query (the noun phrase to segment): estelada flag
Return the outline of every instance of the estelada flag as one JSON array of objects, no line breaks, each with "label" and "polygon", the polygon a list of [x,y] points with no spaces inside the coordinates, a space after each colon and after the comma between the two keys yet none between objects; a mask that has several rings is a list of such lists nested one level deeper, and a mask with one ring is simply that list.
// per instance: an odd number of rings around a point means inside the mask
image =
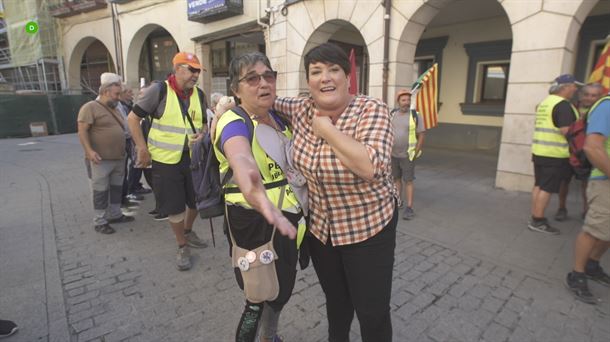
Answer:
[{"label": "estelada flag", "polygon": [[415,110],[423,116],[425,129],[428,129],[436,127],[438,123],[438,63],[436,63],[421,75],[413,85],[411,90],[412,94],[412,99],[411,108]]},{"label": "estelada flag", "polygon": [[358,88],[356,70],[356,61],[355,50],[352,48],[349,55],[350,69],[351,69],[350,74],[350,81],[349,94],[354,95],[358,94]]},{"label": "estelada flag", "polygon": [[588,83],[597,83],[601,84],[604,89],[604,94],[608,93],[610,89],[610,39],[605,45],[595,66],[589,78]]}]

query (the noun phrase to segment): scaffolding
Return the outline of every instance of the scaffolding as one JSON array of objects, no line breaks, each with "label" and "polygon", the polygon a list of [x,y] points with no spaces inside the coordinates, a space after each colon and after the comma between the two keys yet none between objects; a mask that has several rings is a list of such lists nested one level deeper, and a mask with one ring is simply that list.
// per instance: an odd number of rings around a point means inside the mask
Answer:
[{"label": "scaffolding", "polygon": [[[58,48],[58,43],[54,20],[49,13],[49,0],[2,0],[0,22],[0,82],[11,84],[15,91],[38,91],[52,93],[61,91],[60,62],[57,56]],[[31,21],[37,22],[39,28],[36,33],[29,33],[25,31],[26,24]]]}]

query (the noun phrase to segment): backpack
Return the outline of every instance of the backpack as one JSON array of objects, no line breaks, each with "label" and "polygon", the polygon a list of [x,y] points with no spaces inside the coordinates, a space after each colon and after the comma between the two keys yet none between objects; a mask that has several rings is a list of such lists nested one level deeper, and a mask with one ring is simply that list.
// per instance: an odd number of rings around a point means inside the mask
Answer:
[{"label": "backpack", "polygon": [[586,116],[578,119],[569,125],[568,131],[566,137],[569,149],[569,161],[575,173],[577,179],[587,179],[591,173],[592,165],[588,160],[584,151],[584,146],[586,137],[587,121],[586,122]]},{"label": "backpack", "polygon": [[[191,168],[196,202],[196,206],[201,218],[211,218],[224,215],[225,209],[223,188],[232,177],[232,171],[230,168],[221,181],[220,176],[219,163],[214,152],[213,142],[209,130],[201,140],[192,145]],[[236,107],[231,110],[243,118],[248,128],[250,144],[252,143],[254,128],[253,123],[248,114],[240,107]]]}]

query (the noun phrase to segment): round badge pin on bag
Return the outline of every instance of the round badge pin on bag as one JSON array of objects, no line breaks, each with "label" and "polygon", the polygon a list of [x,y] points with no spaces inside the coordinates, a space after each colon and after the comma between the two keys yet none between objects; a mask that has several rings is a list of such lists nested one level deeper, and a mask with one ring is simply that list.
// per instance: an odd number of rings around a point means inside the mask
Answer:
[{"label": "round badge pin on bag", "polygon": [[250,263],[254,263],[256,260],[256,253],[254,251],[250,251],[245,254],[245,256],[246,260]]},{"label": "round badge pin on bag", "polygon": [[239,259],[238,257],[237,263],[240,270],[245,272],[246,271],[249,269],[249,264],[250,264],[246,258],[244,257],[240,257]]},{"label": "round badge pin on bag", "polygon": [[265,251],[261,252],[259,258],[261,263],[266,265],[269,264],[273,261],[274,257],[274,253],[270,250],[263,250]]}]

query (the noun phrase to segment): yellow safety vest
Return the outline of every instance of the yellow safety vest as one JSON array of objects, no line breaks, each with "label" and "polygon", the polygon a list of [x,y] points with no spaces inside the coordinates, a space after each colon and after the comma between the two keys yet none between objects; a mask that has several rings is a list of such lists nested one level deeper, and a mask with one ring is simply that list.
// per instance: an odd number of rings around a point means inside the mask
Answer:
[{"label": "yellow safety vest", "polygon": [[[532,151],[533,155],[556,158],[569,158],[569,152],[568,143],[565,137],[557,127],[553,124],[552,113],[555,106],[566,99],[556,95],[550,95],[539,104],[537,109],[534,133],[532,145]],[[579,117],[578,111],[574,106],[570,104],[576,119]]]},{"label": "yellow safety vest", "polygon": [[417,144],[416,128],[416,123],[410,110],[409,111],[409,126],[408,149],[407,151],[409,160],[412,161],[416,158],[415,153],[416,148]]},{"label": "yellow safety vest", "polygon": [[[181,159],[184,148],[185,140],[187,136],[193,133],[188,120],[184,118],[177,94],[169,85],[165,80],[167,89],[166,102],[163,114],[160,119],[153,119],[148,138],[148,147],[152,160],[167,164],[177,164]],[[189,102],[188,113],[192,120],[194,125],[198,132],[202,132],[203,122],[203,113],[199,96],[197,89],[193,89]]]},{"label": "yellow safety vest", "polygon": [[[586,119],[589,120],[595,108],[604,101],[610,101],[610,96],[605,96],[599,100],[593,105],[589,111],[589,117]],[[593,169],[591,173],[590,178],[595,178],[600,179],[598,178],[608,177],[598,168],[593,168]],[[605,145],[606,151],[609,157],[610,155],[610,138],[605,140]],[[596,115],[610,115],[610,113],[604,113],[598,112],[600,113],[596,113]]]},{"label": "yellow safety vest", "polygon": [[[256,137],[256,130],[254,130],[252,144],[252,153],[258,167],[263,180],[263,184],[269,184],[287,180],[279,165],[269,156],[258,143]],[[220,165],[219,168],[221,180],[228,171],[229,167],[227,159],[221,151],[219,147],[221,134],[226,125],[236,120],[245,120],[233,111],[228,111],[222,115],[217,124],[216,135],[214,142],[214,151]],[[286,190],[281,210],[296,213],[300,212],[300,205],[290,185],[286,183]],[[225,194],[225,202],[248,208],[252,208],[246,200],[241,192],[227,192]],[[277,206],[282,186],[266,189],[269,200]],[[282,133],[291,140],[293,133],[286,127]],[[234,183],[230,182],[224,186],[226,189],[238,187]],[[258,126],[258,120],[253,120],[254,127]]]}]

